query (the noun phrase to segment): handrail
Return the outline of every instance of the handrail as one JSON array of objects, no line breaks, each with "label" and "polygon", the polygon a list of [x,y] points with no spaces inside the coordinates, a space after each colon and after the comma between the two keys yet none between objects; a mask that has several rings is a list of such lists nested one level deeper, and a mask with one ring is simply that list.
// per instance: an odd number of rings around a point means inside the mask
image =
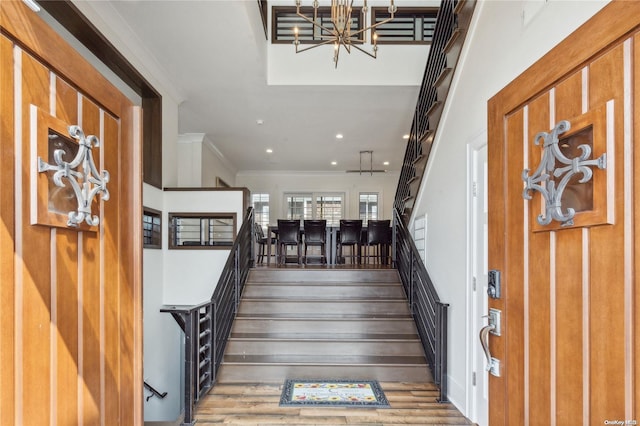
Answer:
[{"label": "handrail", "polygon": [[451,75],[458,59],[459,49],[452,49],[452,45],[455,40],[463,40],[463,36],[457,37],[464,32],[461,27],[467,22],[461,22],[459,12],[467,4],[475,3],[475,0],[442,0],[439,8],[431,46],[429,52],[428,57],[409,136],[394,202],[394,208],[399,209],[404,220],[408,222],[407,213],[412,210],[430,153],[433,140],[448,91],[448,85],[444,83]]},{"label": "handrail", "polygon": [[254,265],[255,258],[253,238],[254,209],[249,207],[213,293],[210,300],[196,305],[163,306],[161,312],[170,312],[185,334],[184,395],[184,416],[183,425],[194,425],[194,409],[200,398],[208,392],[215,383],[226,345],[250,268]]},{"label": "handrail", "polygon": [[440,388],[439,402],[448,402],[447,373],[447,340],[448,318],[448,304],[441,302],[413,240],[404,222],[398,209],[394,209],[394,259],[415,322],[434,381]]},{"label": "handrail", "polygon": [[147,401],[154,396],[156,396],[160,398],[160,399],[164,399],[168,393],[169,392],[162,392],[162,393],[157,390],[144,380],[143,384],[145,388],[152,392],[151,394],[146,397],[146,401]]}]

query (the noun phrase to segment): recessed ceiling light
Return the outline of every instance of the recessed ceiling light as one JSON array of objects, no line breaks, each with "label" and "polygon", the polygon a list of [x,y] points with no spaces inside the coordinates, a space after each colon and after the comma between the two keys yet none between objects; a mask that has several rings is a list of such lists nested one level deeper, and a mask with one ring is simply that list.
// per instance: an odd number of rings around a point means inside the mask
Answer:
[{"label": "recessed ceiling light", "polygon": [[266,151],[266,153],[270,153],[269,154],[273,153],[273,150],[271,148],[267,148]]},{"label": "recessed ceiling light", "polygon": [[260,119],[257,119],[256,121],[257,125],[262,125],[264,124],[264,120]]},{"label": "recessed ceiling light", "polygon": [[383,164],[384,165],[386,166],[389,165],[389,161],[384,161]]},{"label": "recessed ceiling light", "polygon": [[404,136],[403,134],[403,139],[409,139],[409,134],[405,134]]},{"label": "recessed ceiling light", "polygon": [[331,164],[332,165],[334,166],[337,165],[337,161],[332,161]]},{"label": "recessed ceiling light", "polygon": [[336,139],[343,139],[344,135],[343,137],[343,134],[338,133],[337,135],[336,133]]}]

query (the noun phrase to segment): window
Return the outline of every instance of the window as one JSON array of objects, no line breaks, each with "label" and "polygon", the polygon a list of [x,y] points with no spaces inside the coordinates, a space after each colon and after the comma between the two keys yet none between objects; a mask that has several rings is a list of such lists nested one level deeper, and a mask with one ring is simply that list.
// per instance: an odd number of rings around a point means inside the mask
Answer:
[{"label": "window", "polygon": [[285,194],[286,206],[286,219],[298,219],[302,220],[307,219],[313,219],[312,199],[312,194]]},{"label": "window", "polygon": [[[326,36],[331,35],[321,30],[297,15],[295,7],[273,7],[272,9],[272,43],[276,44],[281,43],[285,43],[289,44],[295,39],[294,32],[294,28],[298,27],[298,39],[301,44],[311,44],[323,42],[322,36]],[[328,5],[324,7],[319,7],[317,11],[317,22],[327,28],[333,28],[331,21],[331,9]],[[357,31],[362,28],[361,21],[362,12],[360,8],[353,8],[352,15],[351,29],[352,33]],[[301,13],[313,20],[314,10],[312,7],[300,7]]]},{"label": "window", "polygon": [[334,226],[339,224],[339,220],[343,217],[343,206],[344,194],[328,193],[303,193],[299,194],[285,194],[285,208],[287,219],[327,219],[327,226]]},{"label": "window", "polygon": [[363,220],[363,226],[367,224],[368,220],[378,220],[378,193],[359,193],[359,218]]},{"label": "window", "polygon": [[202,248],[210,249],[229,248],[234,244],[236,230],[236,213],[169,213],[170,230],[169,249]]},{"label": "window", "polygon": [[[398,8],[394,18],[391,22],[379,26],[375,30],[378,36],[377,40],[378,44],[431,44],[436,23],[438,8]],[[391,17],[386,7],[374,7],[372,10],[372,22],[380,22]]]},{"label": "window", "polygon": [[143,209],[143,248],[149,248],[160,249],[162,248],[161,239],[161,212],[157,210],[145,207]]},{"label": "window", "polygon": [[269,199],[269,193],[257,193],[252,195],[252,205],[254,209],[254,218],[255,222],[262,226],[265,231],[265,233],[270,222]]},{"label": "window", "polygon": [[343,217],[342,206],[342,195],[316,195],[316,213],[314,218],[319,219],[327,219],[327,226],[334,226],[339,225],[339,220]]}]

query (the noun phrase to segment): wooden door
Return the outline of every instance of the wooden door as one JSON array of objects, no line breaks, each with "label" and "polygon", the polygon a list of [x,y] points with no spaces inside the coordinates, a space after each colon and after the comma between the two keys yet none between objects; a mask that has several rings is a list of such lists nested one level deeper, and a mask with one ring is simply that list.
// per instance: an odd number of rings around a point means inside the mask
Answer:
[{"label": "wooden door", "polygon": [[[640,367],[638,357],[640,293],[638,287],[640,197],[636,196],[640,182],[639,152],[640,128],[638,109],[640,97],[640,2],[613,2],[490,100],[489,107],[489,268],[502,271],[502,297],[490,300],[490,307],[502,310],[502,336],[490,336],[491,355],[501,361],[500,377],[490,376],[490,425],[497,425],[625,424],[612,421],[640,421],[638,387]],[[573,206],[576,212],[572,223],[553,220],[548,224],[540,224],[537,217],[552,217],[545,209],[540,190],[526,191],[523,176],[532,176],[542,158],[542,146],[533,143],[538,132],[549,132],[563,120],[567,120],[571,129],[560,133],[559,147],[564,151],[584,142],[592,148],[590,159],[602,158],[603,164],[588,166],[594,176],[585,184],[572,179],[562,198],[562,212]],[[551,168],[560,166],[559,161],[553,159]]]},{"label": "wooden door", "polygon": [[[0,6],[0,103],[1,113],[0,142],[1,155],[0,180],[0,425],[142,424],[142,399],[141,216],[141,176],[140,111],[20,1],[1,1]],[[57,196],[59,188],[52,181],[52,172],[38,172],[38,156],[51,163],[56,145],[49,145],[51,131],[66,139],[67,149],[78,150],[77,142],[69,135],[68,125],[79,125],[87,135],[97,135],[101,146],[91,149],[98,169],[110,172],[108,200],[98,197],[90,209],[99,219],[99,225],[67,226],[67,212],[75,200],[72,190]]]}]

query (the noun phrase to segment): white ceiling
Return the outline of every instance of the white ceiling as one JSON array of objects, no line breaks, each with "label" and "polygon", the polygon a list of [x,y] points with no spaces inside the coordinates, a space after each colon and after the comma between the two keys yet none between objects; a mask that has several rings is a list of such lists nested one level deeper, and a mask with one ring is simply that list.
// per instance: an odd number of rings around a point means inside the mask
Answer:
[{"label": "white ceiling", "polygon": [[[162,71],[164,81],[170,81],[174,93],[179,93],[179,133],[204,133],[208,141],[215,146],[231,169],[238,172],[271,170],[286,171],[340,171],[359,168],[360,150],[373,150],[374,169],[400,170],[406,143],[401,137],[409,132],[428,50],[425,45],[411,51],[412,60],[402,60],[392,54],[393,46],[381,46],[376,60],[358,52],[348,55],[343,50],[337,69],[333,67],[331,45],[295,55],[293,46],[272,46],[265,38],[256,1],[220,1],[111,1],[102,3],[102,7],[111,7],[134,34],[135,38],[155,60],[154,68]],[[269,54],[274,48],[291,50],[290,61],[299,61],[294,68],[308,63],[307,81],[319,82],[313,85],[306,83],[269,85]],[[388,63],[412,77],[414,84],[397,83],[393,77],[400,74],[382,63],[386,51]],[[322,78],[323,72],[334,81],[344,75],[344,80],[361,84],[327,84]],[[313,59],[326,56],[326,66],[316,66]],[[378,73],[375,85],[363,77]],[[334,138],[337,133],[345,134],[341,141]],[[278,3],[296,5],[293,0]],[[266,154],[266,148],[272,148],[273,154]],[[389,161],[389,166],[383,166],[382,161]],[[377,0],[387,6],[389,1]]]}]

